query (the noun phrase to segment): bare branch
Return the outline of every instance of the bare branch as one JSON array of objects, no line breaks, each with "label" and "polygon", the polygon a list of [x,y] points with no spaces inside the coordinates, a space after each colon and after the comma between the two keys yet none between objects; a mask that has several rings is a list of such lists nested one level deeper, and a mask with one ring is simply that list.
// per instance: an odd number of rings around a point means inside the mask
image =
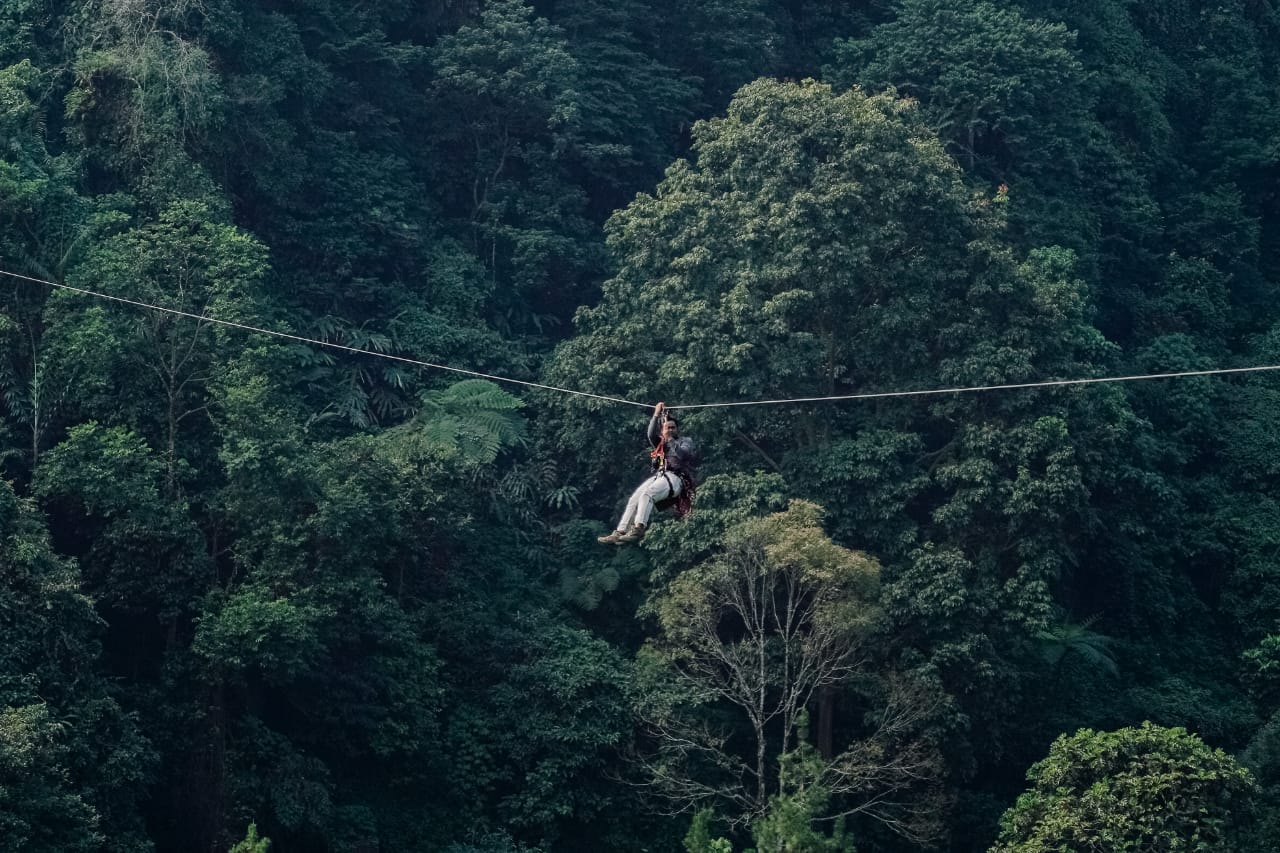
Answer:
[{"label": "bare branch", "polygon": [[[878,612],[874,562],[832,544],[812,522],[816,515],[803,509],[793,518],[787,513],[747,522],[729,533],[725,552],[674,580],[656,607],[662,631],[651,643],[687,695],[652,707],[663,710],[659,720],[642,709],[657,751],[641,762],[655,787],[679,811],[714,799],[731,820],[741,825],[766,812],[781,783],[781,759],[797,750],[800,723],[821,689],[838,688],[866,675],[871,657],[863,646]],[[922,722],[936,710],[938,700],[926,691],[889,678],[869,731],[822,768],[814,780],[832,793],[831,817],[862,813],[910,837],[926,837],[933,800],[921,794],[935,790],[939,764],[935,749],[918,734]],[[702,722],[713,707],[725,713],[739,713],[740,728],[733,734],[709,731]]]}]

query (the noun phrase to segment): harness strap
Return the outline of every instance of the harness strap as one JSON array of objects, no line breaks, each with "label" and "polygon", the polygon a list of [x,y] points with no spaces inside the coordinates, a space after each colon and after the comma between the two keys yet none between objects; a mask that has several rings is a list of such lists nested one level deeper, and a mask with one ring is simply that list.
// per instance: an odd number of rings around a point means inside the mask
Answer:
[{"label": "harness strap", "polygon": [[675,494],[674,484],[671,480],[668,472],[664,470],[659,473],[664,479],[668,486],[668,495],[664,500],[672,498]]},{"label": "harness strap", "polygon": [[665,426],[669,418],[665,407],[659,420],[662,426],[658,443],[651,453],[651,459],[656,459],[659,473],[665,473],[667,468],[666,459],[665,436]]}]

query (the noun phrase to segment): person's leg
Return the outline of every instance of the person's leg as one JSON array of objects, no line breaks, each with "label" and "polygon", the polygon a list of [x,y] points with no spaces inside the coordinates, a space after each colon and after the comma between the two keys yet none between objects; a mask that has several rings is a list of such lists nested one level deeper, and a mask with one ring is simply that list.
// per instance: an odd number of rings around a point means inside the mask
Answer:
[{"label": "person's leg", "polygon": [[670,474],[659,474],[649,479],[636,491],[643,496],[638,502],[633,522],[638,525],[647,525],[656,501],[678,496],[682,484],[677,476]]},{"label": "person's leg", "polygon": [[615,530],[605,536],[597,537],[597,541],[608,544],[618,544],[622,536],[629,531],[642,503],[648,500],[646,496],[646,487],[649,481],[647,481],[636,488],[631,495]]},{"label": "person's leg", "polygon": [[678,476],[669,475],[656,475],[644,484],[639,491],[643,491],[643,496],[638,505],[633,526],[618,539],[622,543],[635,543],[643,539],[647,528],[649,517],[656,501],[678,495],[681,485]]},{"label": "person's leg", "polygon": [[616,527],[617,532],[625,532],[629,529],[639,513],[641,505],[647,500],[646,489],[649,481],[645,481],[634,490]]}]

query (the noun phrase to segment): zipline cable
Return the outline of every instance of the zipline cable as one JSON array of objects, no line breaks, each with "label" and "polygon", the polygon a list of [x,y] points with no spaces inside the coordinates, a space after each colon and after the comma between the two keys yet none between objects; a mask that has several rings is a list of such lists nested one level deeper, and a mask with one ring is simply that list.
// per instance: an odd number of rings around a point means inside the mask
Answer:
[{"label": "zipline cable", "polygon": [[[329,342],[202,315],[11,272],[0,269],[1,275],[146,309],[332,349],[481,378],[645,408],[650,404],[506,377]],[[1257,366],[1076,379],[1064,379],[990,385],[962,386],[934,389],[859,393],[855,394],[675,405],[667,406],[667,410],[684,410],[731,407],[921,396],[1123,382],[1185,377],[1236,374],[1280,370],[1280,365]]]},{"label": "zipline cable", "polygon": [[1050,380],[1033,382],[957,387],[907,391],[871,392],[857,394],[748,401],[724,402],[681,405],[672,405],[665,407],[673,410],[812,402],[953,394],[989,391],[1122,382],[1170,378],[1244,373],[1280,370],[1280,365],[1268,365],[1234,368],[1224,368],[1149,374],[1091,378]]},{"label": "zipline cable", "polygon": [[353,353],[375,357],[412,365],[464,374],[470,376],[619,403],[645,408],[649,408],[649,404],[618,398],[505,377],[329,342],[314,339],[279,331],[261,328],[139,301],[11,272],[0,269],[0,274],[81,294],[224,326]]}]

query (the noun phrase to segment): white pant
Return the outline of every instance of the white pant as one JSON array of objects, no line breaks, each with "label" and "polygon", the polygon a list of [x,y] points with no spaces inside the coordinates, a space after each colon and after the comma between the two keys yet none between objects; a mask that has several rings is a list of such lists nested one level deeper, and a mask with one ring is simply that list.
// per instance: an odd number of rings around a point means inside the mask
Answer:
[{"label": "white pant", "polygon": [[676,474],[668,472],[655,474],[645,481],[634,491],[618,524],[617,531],[626,532],[633,522],[637,524],[647,524],[656,501],[679,495],[682,487],[681,479]]}]

